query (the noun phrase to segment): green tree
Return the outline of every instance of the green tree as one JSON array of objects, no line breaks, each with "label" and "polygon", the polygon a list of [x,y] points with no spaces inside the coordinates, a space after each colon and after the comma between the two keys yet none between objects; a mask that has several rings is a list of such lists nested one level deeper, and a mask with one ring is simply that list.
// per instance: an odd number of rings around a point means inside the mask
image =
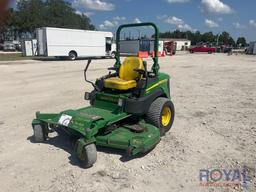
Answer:
[{"label": "green tree", "polygon": [[212,43],[216,41],[216,37],[214,36],[212,32],[206,32],[208,33],[204,33],[202,36],[202,40],[203,42],[207,42]]},{"label": "green tree", "polygon": [[228,42],[228,44],[234,47],[235,47],[236,43],[232,37],[229,37]]},{"label": "green tree", "polygon": [[30,32],[30,33],[34,32],[35,28],[42,27],[45,23],[45,19],[46,15],[45,10],[45,5],[43,1],[41,0],[22,0],[18,2],[17,6],[17,10],[13,16],[13,20],[12,24],[16,27],[18,32],[20,33],[25,32]]},{"label": "green tree", "polygon": [[245,37],[238,37],[237,41],[236,42],[237,45],[240,46],[245,47],[247,44]]},{"label": "green tree", "polygon": [[190,38],[192,45],[196,45],[198,43],[202,42],[202,36],[200,32],[198,31],[197,30],[194,34],[194,36],[192,38],[191,40]]},{"label": "green tree", "polygon": [[6,33],[11,33],[15,36],[21,36],[25,34],[29,34],[30,35],[35,36],[35,29],[42,27],[56,27],[69,28],[91,30],[95,30],[95,27],[91,23],[90,19],[85,15],[76,14],[75,9],[72,8],[71,4],[63,0],[20,0],[17,4],[17,9],[14,11],[9,9],[9,18],[5,25],[0,28],[0,30]]},{"label": "green tree", "polygon": [[90,19],[86,16],[84,14],[80,15],[76,14],[74,9],[73,9],[69,3],[62,0],[47,0],[46,3],[46,9],[45,13],[47,13],[47,17],[45,19],[47,26],[56,27],[78,28],[81,29],[96,29],[90,23]]},{"label": "green tree", "polygon": [[231,39],[230,38],[230,34],[228,32],[224,31],[224,33],[223,31],[221,35],[220,33],[219,40],[220,45],[221,43],[226,45],[229,44]]}]

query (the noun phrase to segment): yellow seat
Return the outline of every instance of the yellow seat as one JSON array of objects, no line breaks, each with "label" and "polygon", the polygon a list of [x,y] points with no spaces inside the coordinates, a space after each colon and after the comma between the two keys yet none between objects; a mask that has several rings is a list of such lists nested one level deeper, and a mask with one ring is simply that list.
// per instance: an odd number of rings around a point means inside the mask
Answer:
[{"label": "yellow seat", "polygon": [[120,90],[127,90],[133,88],[135,88],[137,85],[136,80],[138,80],[142,77],[141,76],[138,72],[134,71],[134,69],[142,69],[144,70],[143,62],[141,58],[135,57],[127,57],[124,61],[120,67],[119,72],[119,77],[112,77],[104,80],[104,87],[109,88]]},{"label": "yellow seat", "polygon": [[113,77],[106,79],[104,82],[104,86],[107,88],[109,88],[121,90],[126,90],[136,87],[136,81],[134,80],[124,80],[118,77]]}]

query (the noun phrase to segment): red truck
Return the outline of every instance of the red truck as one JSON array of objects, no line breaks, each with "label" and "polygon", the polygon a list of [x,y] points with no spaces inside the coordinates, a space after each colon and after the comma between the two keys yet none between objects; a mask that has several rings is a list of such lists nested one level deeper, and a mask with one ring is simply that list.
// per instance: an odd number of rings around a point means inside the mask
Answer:
[{"label": "red truck", "polygon": [[196,46],[198,47],[190,48],[189,51],[190,53],[201,52],[205,52],[210,53],[208,54],[215,53],[216,52],[216,48],[210,47],[200,46]]}]

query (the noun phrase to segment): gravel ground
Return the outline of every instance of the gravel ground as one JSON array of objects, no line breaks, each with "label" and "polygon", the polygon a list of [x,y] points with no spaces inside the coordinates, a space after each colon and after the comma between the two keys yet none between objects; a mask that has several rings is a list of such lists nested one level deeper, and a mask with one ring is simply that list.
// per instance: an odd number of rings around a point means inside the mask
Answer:
[{"label": "gravel ground", "polygon": [[[86,61],[82,60],[73,62],[69,61],[44,61],[0,62],[0,99],[0,175],[1,191],[5,192],[36,191],[46,191],[50,192],[75,191],[81,192],[90,191],[170,191],[174,192],[189,191],[256,191],[255,167],[256,166],[256,57],[243,55],[231,56],[220,54],[179,54],[173,57],[160,58],[161,70],[170,74],[172,78],[171,89],[172,98],[176,108],[176,118],[172,128],[156,147],[153,151],[142,157],[129,160],[124,158],[122,152],[110,150],[99,150],[97,163],[91,169],[82,169],[75,158],[70,144],[66,135],[55,136],[44,144],[33,143],[32,135],[31,122],[36,111],[49,112],[57,112],[70,108],[78,108],[89,104],[83,100],[84,91],[90,90],[91,86],[83,82],[83,71]],[[201,169],[241,170],[245,165],[248,169],[248,187],[200,186],[199,174]],[[107,73],[106,68],[112,65],[114,61],[110,59],[106,60],[94,60],[87,75],[92,79]]]}]

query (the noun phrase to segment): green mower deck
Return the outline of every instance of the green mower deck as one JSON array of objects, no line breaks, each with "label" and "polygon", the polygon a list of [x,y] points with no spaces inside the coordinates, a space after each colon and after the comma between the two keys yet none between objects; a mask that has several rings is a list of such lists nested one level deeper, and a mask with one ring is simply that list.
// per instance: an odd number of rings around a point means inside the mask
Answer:
[{"label": "green mower deck", "polygon": [[[79,138],[83,137],[83,145],[91,143],[96,141],[96,145],[104,146],[119,149],[123,149],[128,151],[130,155],[135,155],[139,153],[143,153],[152,149],[160,140],[160,134],[158,128],[150,124],[145,123],[144,120],[137,121],[137,123],[130,124],[126,123],[126,119],[132,118],[131,115],[125,113],[113,111],[105,109],[90,106],[76,110],[68,110],[64,111],[59,114],[43,114],[39,112],[36,113],[36,119],[34,119],[32,123],[33,127],[36,125],[41,125],[44,129],[44,134],[49,130],[64,129],[69,135],[73,136],[77,136]],[[114,123],[122,121],[119,125]],[[100,132],[102,128],[107,128],[103,130],[105,131]]]}]

